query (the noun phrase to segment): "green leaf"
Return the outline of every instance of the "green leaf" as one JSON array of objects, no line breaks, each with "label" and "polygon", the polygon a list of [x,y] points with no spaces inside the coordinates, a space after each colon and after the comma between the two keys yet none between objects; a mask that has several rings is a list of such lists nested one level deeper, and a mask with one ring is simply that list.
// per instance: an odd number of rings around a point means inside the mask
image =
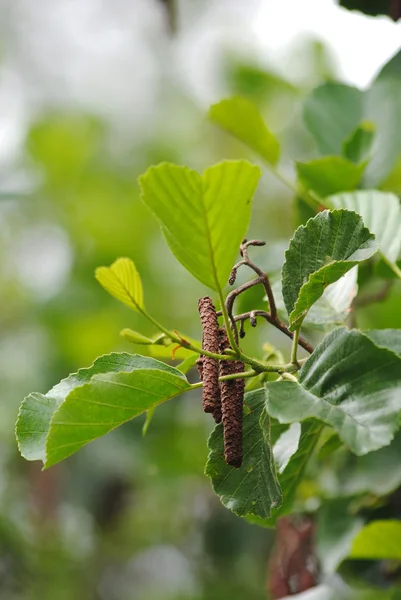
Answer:
[{"label": "green leaf", "polygon": [[231,97],[211,106],[209,113],[211,120],[229,133],[248,146],[257,153],[270,164],[274,165],[278,162],[280,151],[279,143],[266,126],[262,116],[256,106],[248,99],[241,97]]},{"label": "green leaf", "polygon": [[331,500],[325,499],[318,513],[318,521],[316,545],[318,559],[324,573],[329,574],[334,574],[340,564],[349,554],[354,537],[360,530],[363,524],[362,519],[352,514],[350,507],[350,503],[348,499],[337,499]]},{"label": "green leaf", "polygon": [[398,413],[401,408],[401,362],[399,357],[392,351],[376,346],[373,341],[359,331],[339,328],[328,335],[309,358],[300,370],[298,383],[288,381],[272,382],[267,384],[267,396],[266,407],[269,414],[283,423],[291,423],[315,418],[331,426],[353,453],[362,455],[380,448],[389,444],[398,428]]},{"label": "green leaf", "polygon": [[370,158],[371,151],[376,129],[374,123],[368,121],[364,121],[355,130],[348,139],[346,139],[343,145],[343,153],[346,158],[356,163],[363,161]]},{"label": "green leaf", "polygon": [[264,422],[267,417],[264,411],[265,394],[263,389],[245,393],[243,424],[243,462],[241,468],[234,468],[227,465],[224,459],[223,436],[223,428],[222,424],[217,425],[211,435],[208,444],[210,451],[205,471],[212,481],[213,489],[220,498],[223,504],[239,516],[254,515],[263,519],[269,517],[272,509],[278,507],[282,501],[282,494],[278,483],[270,446],[269,431]]},{"label": "green leaf", "polygon": [[376,252],[377,246],[374,237],[364,225],[361,217],[353,212],[345,210],[326,211],[319,213],[304,226],[300,226],[296,231],[285,254],[286,259],[282,271],[282,284],[283,296],[290,322],[290,329],[294,330],[300,326],[310,308],[322,295],[327,286],[338,280],[348,271],[360,262],[369,258]]},{"label": "green leaf", "polygon": [[396,161],[401,153],[401,123],[400,119],[401,109],[401,80],[399,79],[385,77],[374,82],[370,90],[365,93],[365,103],[364,118],[375,123],[377,131],[372,147],[372,158],[367,168],[364,180],[364,187],[371,188],[377,187],[388,175],[392,171]]},{"label": "green leaf", "polygon": [[151,358],[134,355],[114,353],[98,358],[89,369],[82,369],[61,382],[45,395],[35,393],[28,396],[22,404],[17,423],[17,438],[22,455],[29,460],[42,460],[47,468],[68,457],[87,443],[103,435],[123,423],[169,399],[190,389],[190,385],[185,377],[180,371]]},{"label": "green leaf", "polygon": [[386,496],[401,485],[401,464],[399,458],[401,454],[401,434],[399,430],[389,445],[361,457],[348,453],[345,461],[340,456],[341,464],[340,469],[334,467],[330,461],[327,466],[330,472],[329,478],[326,477],[327,471],[322,471],[322,478],[321,483],[325,496],[335,497],[342,496],[354,496],[364,494],[372,494],[378,496]]},{"label": "green leaf", "polygon": [[143,309],[143,293],[141,280],[138,272],[132,260],[128,258],[119,258],[109,267],[98,267],[95,272],[95,277],[102,287],[114,297],[136,311]]},{"label": "green leaf", "polygon": [[139,179],[142,191],[142,199],[159,221],[168,244],[173,253],[189,272],[206,285],[215,290],[221,289],[227,281],[240,244],[246,233],[250,217],[252,199],[261,173],[258,168],[245,161],[226,161],[207,169],[202,176],[186,167],[165,163],[152,167]]},{"label": "green leaf", "polygon": [[356,559],[385,560],[401,560],[401,521],[393,520],[378,520],[368,524],[358,533],[353,542],[349,557]]},{"label": "green leaf", "polygon": [[[323,428],[322,424],[316,420],[311,419],[301,424],[300,429],[294,430],[291,436],[287,435],[292,432],[286,429],[273,446],[273,453],[278,474],[278,481],[282,491],[283,501],[280,507],[273,510],[270,518],[262,518],[252,515],[247,516],[247,521],[260,526],[270,528],[275,526],[277,519],[292,512],[294,502],[298,488],[304,477],[307,466],[316,446]],[[271,425],[271,437],[274,437],[274,430],[282,431],[283,426],[274,419],[270,419]],[[290,447],[287,453],[281,453],[278,446],[284,441],[283,436],[286,442],[290,441]]]},{"label": "green leaf", "polygon": [[326,83],[314,89],[306,101],[304,108],[304,120],[309,130],[315,138],[321,153],[325,155],[341,155],[344,141],[350,137],[363,118],[363,93],[358,89],[348,86],[335,83]]},{"label": "green leaf", "polygon": [[400,254],[401,248],[401,208],[399,199],[395,194],[373,190],[366,190],[332,196],[327,199],[327,206],[337,209],[347,209],[360,214],[365,225],[376,238],[380,251],[389,261],[394,263]]},{"label": "green leaf", "polygon": [[[351,309],[352,302],[357,294],[358,288],[357,282],[358,268],[354,267],[336,282],[327,286],[322,295],[310,309],[303,322],[303,326],[315,329],[323,329],[327,330],[328,327],[343,324],[348,317]],[[281,282],[278,281],[273,284],[273,291],[276,301],[276,305],[281,315],[286,313],[284,301],[281,288]]]},{"label": "green leaf", "polygon": [[401,330],[397,329],[384,329],[380,330],[369,330],[364,333],[368,337],[378,346],[392,351],[401,358]]},{"label": "green leaf", "polygon": [[328,195],[348,190],[354,190],[360,182],[367,163],[356,164],[343,157],[337,156],[327,156],[313,160],[307,163],[296,162],[296,167],[299,180],[306,189],[314,192],[324,199]]}]

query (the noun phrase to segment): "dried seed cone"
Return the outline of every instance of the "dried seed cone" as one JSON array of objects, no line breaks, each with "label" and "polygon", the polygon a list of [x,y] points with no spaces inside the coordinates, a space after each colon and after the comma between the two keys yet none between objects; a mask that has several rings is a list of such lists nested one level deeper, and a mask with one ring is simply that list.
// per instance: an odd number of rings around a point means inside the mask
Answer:
[{"label": "dried seed cone", "polygon": [[[218,424],[221,420],[221,410],[220,391],[218,379],[219,375],[219,368],[218,361],[212,358],[203,355],[198,362],[198,368],[203,384],[203,388],[202,403],[204,412],[211,413]],[[200,299],[198,303],[198,308],[202,325],[202,348],[210,352],[218,353],[219,349],[219,327],[215,308],[210,297],[207,296]]]},{"label": "dried seed cone", "polygon": [[[241,378],[220,382],[221,404],[223,426],[224,428],[224,452],[226,463],[231,466],[238,468],[242,465],[242,426],[243,404],[245,381]],[[244,371],[244,364],[240,361],[220,361],[220,376],[223,376]],[[225,329],[220,329],[220,353],[230,346]]]}]

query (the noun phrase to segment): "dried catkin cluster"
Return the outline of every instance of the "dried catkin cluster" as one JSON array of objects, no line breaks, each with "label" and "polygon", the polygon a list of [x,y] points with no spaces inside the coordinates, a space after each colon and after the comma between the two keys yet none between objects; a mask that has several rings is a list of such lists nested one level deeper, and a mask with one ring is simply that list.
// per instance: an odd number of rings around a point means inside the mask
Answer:
[{"label": "dried catkin cluster", "polygon": [[[222,414],[222,418],[224,430],[224,450],[226,463],[234,467],[240,467],[242,463],[242,429],[243,401],[245,384],[244,379],[240,378],[220,382],[220,387]],[[245,371],[242,361],[236,361],[220,361],[220,376],[229,375]],[[220,352],[223,353],[225,349],[230,348],[226,330],[222,327],[219,331],[220,343]]]},{"label": "dried catkin cluster", "polygon": [[[200,356],[197,361],[198,369],[203,385],[203,396],[202,401],[204,411],[212,414],[216,423],[223,421],[224,435],[224,452],[226,463],[234,467],[240,467],[242,463],[242,422],[243,400],[245,384],[243,378],[223,381],[219,383],[218,377],[243,372],[244,364],[240,361],[219,361],[206,356]],[[213,353],[223,353],[230,345],[225,328],[219,328],[215,308],[210,297],[204,297],[199,300],[198,306],[203,330],[202,343],[202,348]]]},{"label": "dried catkin cluster", "polygon": [[[219,365],[217,360],[206,356],[202,356],[197,361],[199,373],[203,382],[203,391],[202,402],[204,412],[211,413],[218,424],[221,420],[221,410],[220,391],[218,379],[219,375]],[[219,327],[215,308],[210,297],[207,296],[200,299],[198,303],[198,308],[202,325],[202,348],[207,351],[218,354],[219,350]]]}]

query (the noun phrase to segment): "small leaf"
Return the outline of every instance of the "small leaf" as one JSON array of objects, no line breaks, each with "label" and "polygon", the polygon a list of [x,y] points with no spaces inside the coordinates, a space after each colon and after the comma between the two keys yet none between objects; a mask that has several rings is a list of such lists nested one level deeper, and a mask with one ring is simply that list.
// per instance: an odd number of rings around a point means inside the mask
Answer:
[{"label": "small leaf", "polygon": [[158,220],[171,251],[190,273],[204,284],[215,290],[221,289],[227,281],[240,244],[246,233],[250,217],[251,203],[261,172],[258,168],[245,161],[226,161],[207,169],[202,176],[186,167],[165,163],[152,167],[139,179],[142,191],[142,199]]},{"label": "small leaf", "polygon": [[296,167],[299,180],[306,189],[314,192],[323,199],[329,195],[348,190],[354,190],[360,182],[367,163],[356,164],[343,157],[337,156],[327,156],[305,163],[297,162]]},{"label": "small leaf", "polygon": [[241,97],[233,97],[222,101],[210,107],[209,115],[212,121],[241,141],[257,153],[270,164],[274,165],[278,162],[280,151],[279,143],[266,126],[262,116],[256,106],[248,99]]},{"label": "small leaf", "polygon": [[153,345],[156,341],[128,328],[124,328],[120,333],[120,335],[130,342],[135,344],[144,345]]},{"label": "small leaf", "polygon": [[355,163],[359,163],[369,158],[370,156],[372,145],[374,139],[376,128],[373,122],[364,121],[356,128],[348,139],[346,139],[343,145],[343,153],[345,157]]},{"label": "small leaf", "polygon": [[268,430],[260,424],[264,406],[264,389],[246,393],[244,401],[243,434],[243,462],[241,468],[234,468],[227,465],[224,459],[223,436],[223,428],[222,424],[217,425],[211,435],[208,444],[210,451],[205,470],[206,474],[211,478],[214,490],[224,505],[239,516],[254,515],[263,519],[269,517],[272,509],[280,506],[282,499],[280,487],[278,483],[271,451]]},{"label": "small leaf", "polygon": [[143,293],[141,280],[138,272],[132,260],[128,258],[119,258],[109,267],[98,267],[95,272],[95,277],[105,290],[109,292],[111,295],[131,308],[137,311],[143,309]]},{"label": "small leaf", "polygon": [[327,206],[337,209],[346,209],[360,214],[365,225],[376,238],[380,251],[389,261],[394,263],[397,259],[401,250],[401,208],[399,199],[395,194],[373,190],[364,190],[351,193],[340,194],[327,198]]},{"label": "small leaf", "polygon": [[374,237],[364,225],[361,217],[353,212],[344,210],[326,211],[319,213],[304,226],[300,226],[296,231],[285,254],[286,259],[282,271],[282,286],[283,296],[290,322],[290,329],[294,330],[300,326],[310,308],[322,295],[327,286],[338,280],[348,271],[360,262],[369,258],[376,252],[377,246]]},{"label": "small leaf", "polygon": [[378,520],[370,523],[363,528],[354,539],[349,557],[355,559],[384,560],[401,560],[401,521],[393,520]]},{"label": "small leaf", "polygon": [[298,383],[284,381],[268,383],[266,408],[270,415],[283,423],[291,423],[315,418],[333,427],[345,444],[357,455],[362,455],[388,445],[391,441],[398,426],[398,413],[401,408],[401,359],[394,352],[377,346],[369,338],[358,331],[339,327],[327,336],[301,368]]},{"label": "small leaf", "polygon": [[363,118],[363,92],[353,87],[335,83],[326,83],[314,89],[306,101],[304,108],[304,120],[309,130],[315,138],[321,153],[325,155],[341,155],[344,141],[350,137]]},{"label": "small leaf", "polygon": [[31,394],[23,401],[17,424],[17,437],[21,453],[29,460],[42,460],[47,468],[74,453],[87,443],[108,432],[123,423],[169,399],[190,389],[190,385],[183,374],[177,370],[151,358],[126,354],[111,354],[98,358],[90,369],[83,369],[65,379],[46,394]]}]

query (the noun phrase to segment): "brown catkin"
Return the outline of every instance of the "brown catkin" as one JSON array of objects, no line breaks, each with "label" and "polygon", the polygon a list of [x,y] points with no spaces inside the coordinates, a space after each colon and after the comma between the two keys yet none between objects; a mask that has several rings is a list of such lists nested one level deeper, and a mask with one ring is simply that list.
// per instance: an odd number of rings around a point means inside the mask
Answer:
[{"label": "brown catkin", "polygon": [[[224,432],[224,450],[225,460],[228,465],[238,468],[242,465],[242,424],[243,402],[245,383],[243,378],[220,382],[221,403],[222,417]],[[220,361],[220,376],[230,375],[244,371],[244,364],[240,361]],[[225,329],[221,328],[219,331],[220,339],[220,351],[221,353],[230,346]]]},{"label": "brown catkin", "polygon": [[[203,381],[202,403],[204,412],[211,413],[218,424],[221,420],[221,410],[220,391],[218,379],[219,375],[219,366],[217,360],[203,355],[198,362],[198,369]],[[215,308],[210,297],[206,296],[198,300],[198,306],[202,327],[202,348],[207,351],[218,354],[219,348],[219,327]]]}]

